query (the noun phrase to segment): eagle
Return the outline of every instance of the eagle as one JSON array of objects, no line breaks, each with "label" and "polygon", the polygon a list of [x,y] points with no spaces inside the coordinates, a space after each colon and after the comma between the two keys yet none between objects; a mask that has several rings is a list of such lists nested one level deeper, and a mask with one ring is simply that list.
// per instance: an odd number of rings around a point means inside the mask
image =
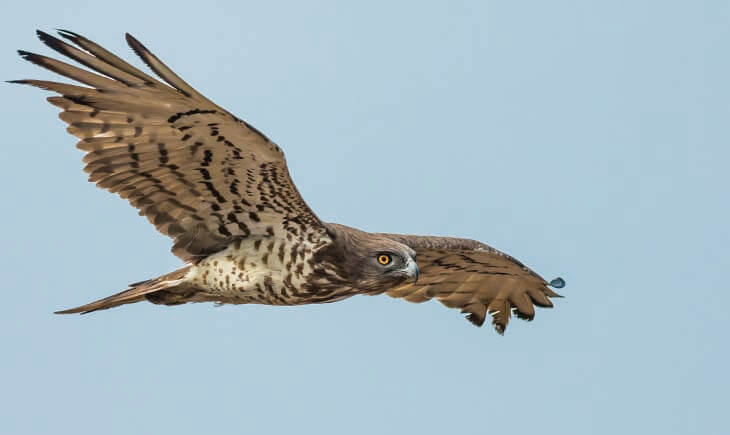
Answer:
[{"label": "eagle", "polygon": [[186,266],[161,276],[131,284],[124,291],[56,314],[87,313],[142,301],[165,305],[192,303],[295,305],[336,302],[358,294],[384,294],[416,303],[435,299],[448,307],[460,309],[470,322],[481,327],[489,315],[496,332],[503,334],[511,316],[532,321],[536,307],[553,307],[550,298],[562,297],[549,288],[562,288],[565,283],[560,277],[549,282],[514,258],[483,243],[461,238],[374,233],[320,220],[302,198],[290,176],[282,149],[259,130],[208,99],[189,85],[129,33],[125,35],[128,45],[159,78],[149,75],[89,39],[72,31],[58,30],[59,38],[37,30],[40,40],[55,51],[89,69],[81,68],[49,57],[21,50],[17,52],[26,60],[81,84],[28,79],[10,81],[55,92],[47,101],[61,109],[59,117],[68,124],[67,131],[80,139],[76,146],[85,153],[83,160],[91,182],[126,199],[162,233],[173,239],[172,253],[184,261]]}]

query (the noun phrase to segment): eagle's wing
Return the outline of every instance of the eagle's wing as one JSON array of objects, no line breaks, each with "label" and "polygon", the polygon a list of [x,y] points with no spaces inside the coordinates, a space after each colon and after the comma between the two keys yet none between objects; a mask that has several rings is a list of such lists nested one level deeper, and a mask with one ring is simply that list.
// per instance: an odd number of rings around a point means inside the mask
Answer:
[{"label": "eagle's wing", "polygon": [[86,153],[84,161],[92,182],[126,199],[154,224],[158,230],[174,239],[173,253],[186,261],[194,261],[224,248],[237,239],[281,230],[314,241],[326,233],[322,223],[304,202],[291,179],[281,149],[256,129],[210,101],[181,79],[131,35],[126,35],[127,43],[166,84],[143,72],[83,36],[67,31],[60,31],[61,36],[75,43],[78,48],[39,30],[38,35],[43,42],[56,51],[95,71],[95,73],[40,55],[19,50],[20,55],[35,64],[87,85],[81,86],[38,80],[18,80],[13,82],[31,85],[56,92],[61,96],[48,97],[48,101],[64,110],[59,117],[69,124],[68,131],[81,139],[77,146]]},{"label": "eagle's wing", "polygon": [[535,315],[534,305],[542,307],[553,307],[549,297],[562,297],[548,287],[562,288],[565,282],[559,277],[549,283],[530,269],[512,257],[478,241],[457,238],[382,234],[411,247],[416,252],[420,273],[417,283],[407,283],[385,292],[391,296],[419,303],[435,298],[448,307],[460,309],[474,325],[482,326],[488,313],[492,316],[492,322],[498,333],[503,334],[513,310],[518,317],[531,321]]}]

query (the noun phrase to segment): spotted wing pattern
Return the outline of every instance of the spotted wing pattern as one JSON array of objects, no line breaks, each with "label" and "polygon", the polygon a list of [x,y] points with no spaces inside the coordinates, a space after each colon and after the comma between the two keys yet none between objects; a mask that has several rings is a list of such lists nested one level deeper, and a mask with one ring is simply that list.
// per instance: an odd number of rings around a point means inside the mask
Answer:
[{"label": "spotted wing pattern", "polygon": [[562,297],[548,287],[561,288],[565,283],[560,277],[549,283],[517,260],[485,244],[472,240],[454,238],[383,234],[407,245],[416,251],[420,274],[417,283],[406,283],[388,291],[387,295],[419,303],[435,298],[447,307],[460,309],[474,325],[481,326],[489,313],[492,317],[492,323],[499,334],[503,334],[513,310],[517,317],[531,321],[535,314],[534,304],[541,307],[553,307],[550,297]]},{"label": "spotted wing pattern", "polygon": [[20,55],[33,63],[86,85],[80,86],[41,80],[15,80],[61,94],[47,99],[63,110],[59,117],[69,124],[68,131],[81,139],[76,146],[86,152],[84,160],[90,181],[126,199],[154,224],[158,230],[174,239],[173,253],[185,260],[194,262],[224,248],[236,239],[283,230],[291,237],[315,241],[325,234],[323,225],[302,199],[290,177],[282,150],[255,128],[210,101],[181,79],[131,35],[126,35],[127,43],[165,83],[141,71],[95,43],[73,32],[59,31],[60,35],[75,45],[39,31],[38,36],[49,47],[89,68],[94,72],[33,53],[19,51]]}]

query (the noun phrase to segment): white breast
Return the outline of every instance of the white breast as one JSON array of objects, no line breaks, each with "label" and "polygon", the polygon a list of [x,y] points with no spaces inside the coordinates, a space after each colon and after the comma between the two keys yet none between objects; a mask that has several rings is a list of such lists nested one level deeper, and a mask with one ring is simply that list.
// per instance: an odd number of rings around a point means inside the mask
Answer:
[{"label": "white breast", "polygon": [[205,259],[192,269],[189,277],[194,284],[208,293],[210,297],[225,303],[259,303],[277,305],[292,305],[306,303],[299,291],[311,270],[311,266],[307,260],[315,248],[308,242],[296,240],[292,241],[275,237],[246,238],[239,244],[233,244],[224,250]]}]

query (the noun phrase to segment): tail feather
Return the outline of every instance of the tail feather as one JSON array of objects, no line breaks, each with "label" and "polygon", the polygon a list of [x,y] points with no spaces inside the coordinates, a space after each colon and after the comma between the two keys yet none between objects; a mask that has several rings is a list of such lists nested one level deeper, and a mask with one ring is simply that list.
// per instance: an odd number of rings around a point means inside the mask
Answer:
[{"label": "tail feather", "polygon": [[55,314],[84,314],[100,310],[104,310],[118,306],[142,301],[146,299],[146,296],[162,290],[168,291],[185,283],[184,279],[191,266],[188,266],[157,278],[130,284],[128,289],[118,293],[90,303],[77,307],[60,311],[56,311]]}]

